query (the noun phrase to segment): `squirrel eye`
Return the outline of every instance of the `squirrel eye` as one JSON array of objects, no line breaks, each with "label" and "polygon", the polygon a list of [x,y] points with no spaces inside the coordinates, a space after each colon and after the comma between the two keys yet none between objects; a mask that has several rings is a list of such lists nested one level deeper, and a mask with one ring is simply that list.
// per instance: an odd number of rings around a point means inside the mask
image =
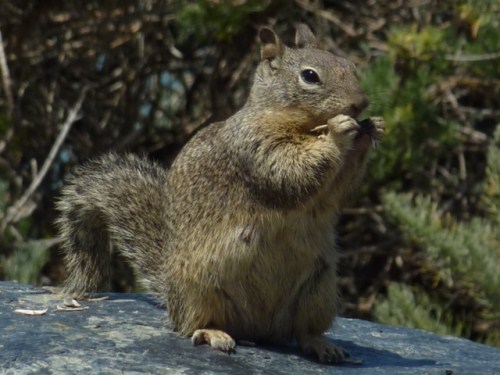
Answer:
[{"label": "squirrel eye", "polygon": [[301,72],[301,76],[303,80],[307,83],[314,84],[318,84],[320,83],[320,79],[318,75],[314,70],[310,69],[306,69],[302,71]]}]

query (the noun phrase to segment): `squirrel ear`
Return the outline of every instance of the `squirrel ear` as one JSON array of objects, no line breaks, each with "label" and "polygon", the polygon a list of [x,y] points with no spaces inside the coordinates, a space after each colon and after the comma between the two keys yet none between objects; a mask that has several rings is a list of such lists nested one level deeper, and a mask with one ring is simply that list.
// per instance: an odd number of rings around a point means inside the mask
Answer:
[{"label": "squirrel ear", "polygon": [[280,39],[276,33],[271,29],[267,27],[264,27],[259,30],[259,37],[261,44],[261,60],[272,60],[283,55],[284,47]]},{"label": "squirrel ear", "polygon": [[298,24],[296,27],[295,43],[296,47],[301,48],[313,48],[317,47],[317,40],[315,36],[309,27],[305,24]]}]

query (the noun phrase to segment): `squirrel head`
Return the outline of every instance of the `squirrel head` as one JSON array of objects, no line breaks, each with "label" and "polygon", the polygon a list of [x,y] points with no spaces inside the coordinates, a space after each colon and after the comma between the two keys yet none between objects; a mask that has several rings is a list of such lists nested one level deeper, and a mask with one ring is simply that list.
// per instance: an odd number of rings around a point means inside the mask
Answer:
[{"label": "squirrel head", "polygon": [[295,44],[294,48],[285,46],[277,35],[272,29],[265,27],[260,29],[259,34],[261,45],[261,61],[256,72],[249,99],[250,104],[258,102],[259,107],[278,108],[289,108],[298,109],[323,122],[340,114],[356,117],[368,106],[368,100],[360,89],[354,64],[349,61],[317,47],[317,41],[315,36],[306,24],[299,24],[296,29]]}]

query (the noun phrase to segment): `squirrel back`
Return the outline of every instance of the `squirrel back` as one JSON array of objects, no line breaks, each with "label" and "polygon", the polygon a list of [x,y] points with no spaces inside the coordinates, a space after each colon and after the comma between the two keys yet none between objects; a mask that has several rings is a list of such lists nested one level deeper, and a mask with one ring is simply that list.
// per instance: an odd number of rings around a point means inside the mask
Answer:
[{"label": "squirrel back", "polygon": [[366,127],[355,120],[369,103],[358,86],[354,64],[318,48],[315,37],[306,25],[298,25],[294,48],[286,47],[272,29],[264,28],[260,30],[261,58],[247,102],[242,109],[225,121],[213,124],[199,131],[180,152],[168,172],[144,159],[129,155],[122,158],[112,154],[89,164],[71,178],[58,204],[61,216],[58,222],[68,271],[67,292],[80,295],[85,291],[97,291],[106,277],[112,248],[129,259],[136,273],[166,307],[175,332],[192,336],[194,344],[207,343],[217,349],[230,352],[236,347],[233,338],[261,342],[297,341],[305,353],[315,353],[322,362],[343,360],[345,353],[322,338],[323,332],[331,325],[338,310],[337,285],[337,256],[334,227],[342,207],[363,176],[370,146],[383,134],[383,120],[373,118]]}]

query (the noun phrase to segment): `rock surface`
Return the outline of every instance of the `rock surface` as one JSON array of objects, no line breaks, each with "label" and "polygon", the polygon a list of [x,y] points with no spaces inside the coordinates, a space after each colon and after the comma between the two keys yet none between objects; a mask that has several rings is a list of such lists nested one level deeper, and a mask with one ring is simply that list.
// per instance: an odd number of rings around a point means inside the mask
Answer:
[{"label": "rock surface", "polygon": [[[500,349],[474,343],[468,340],[428,333],[420,330],[390,327],[365,321],[339,318],[334,330],[328,332],[328,337],[349,351],[353,359],[363,360],[362,365],[347,365],[333,366],[323,365],[302,356],[296,347],[238,346],[236,355],[227,355],[206,347],[193,347],[188,339],[179,337],[168,329],[164,311],[156,305],[151,296],[136,294],[106,294],[110,299],[92,302],[80,302],[86,309],[80,311],[56,312],[56,305],[63,305],[62,298],[43,289],[9,282],[0,282],[0,372],[7,374],[49,373],[58,374],[83,373],[101,374],[136,373],[169,374],[195,373],[212,374],[436,374],[448,375],[469,374],[500,374]],[[32,316],[16,313],[15,309],[40,310],[49,309],[45,314]]]}]

